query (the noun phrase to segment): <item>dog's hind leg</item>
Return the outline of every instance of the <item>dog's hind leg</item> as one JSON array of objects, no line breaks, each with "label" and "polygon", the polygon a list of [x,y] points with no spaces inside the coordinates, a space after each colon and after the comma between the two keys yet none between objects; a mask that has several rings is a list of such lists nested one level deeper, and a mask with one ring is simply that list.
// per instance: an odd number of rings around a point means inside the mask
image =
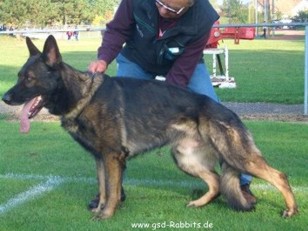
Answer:
[{"label": "dog's hind leg", "polygon": [[275,169],[268,165],[262,156],[258,155],[254,155],[254,156],[250,158],[248,163],[245,166],[245,170],[246,168],[247,172],[253,175],[270,183],[274,186],[282,193],[287,209],[283,211],[282,216],[285,217],[289,217],[298,213],[298,208],[295,200],[294,195],[287,179],[287,176],[283,173]]},{"label": "dog's hind leg", "polygon": [[196,200],[190,201],[187,206],[190,207],[198,207],[203,206],[209,203],[213,200],[218,196],[219,196],[219,177],[216,173],[209,171],[201,171],[198,175],[208,186],[209,187],[209,191],[203,195],[203,196]]},{"label": "dog's hind leg", "polygon": [[179,168],[185,172],[193,176],[201,178],[208,186],[209,190],[201,197],[188,203],[188,206],[193,207],[198,207],[206,205],[214,199],[219,195],[219,176],[215,172],[214,167],[216,160],[212,154],[211,156],[211,150],[205,147],[203,143],[200,139],[190,138],[184,138],[175,145],[172,150],[174,158]]}]

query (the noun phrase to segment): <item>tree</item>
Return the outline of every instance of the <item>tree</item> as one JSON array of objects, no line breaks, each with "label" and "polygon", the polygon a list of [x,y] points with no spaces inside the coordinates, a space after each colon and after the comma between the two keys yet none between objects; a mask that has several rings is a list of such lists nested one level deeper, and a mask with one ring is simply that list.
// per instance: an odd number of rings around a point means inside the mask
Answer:
[{"label": "tree", "polygon": [[299,11],[297,15],[292,18],[292,20],[296,21],[297,22],[308,22],[308,10],[303,10],[305,11]]},{"label": "tree", "polygon": [[48,0],[43,0],[39,1],[33,0],[17,0],[13,1],[9,0],[3,0],[0,6],[0,21],[6,24],[10,24],[16,26],[20,26],[29,23],[33,24],[38,25],[47,19],[47,13],[50,9],[48,4]]},{"label": "tree", "polygon": [[91,14],[87,17],[91,18],[91,21],[97,20],[99,18],[101,23],[103,23],[110,20],[112,17],[114,13],[115,9],[118,5],[120,1],[121,0],[88,0],[91,5],[91,9],[93,9],[88,13]]},{"label": "tree", "polygon": [[90,9],[89,8],[88,0],[52,0],[52,6],[55,10],[57,12],[56,15],[53,15],[53,20],[59,22],[63,25],[70,24],[79,24],[83,21],[87,21],[88,18],[86,17],[87,13]]},{"label": "tree", "polygon": [[243,4],[241,0],[224,0],[222,6],[220,7],[221,9],[221,16],[223,16],[227,18],[228,19],[228,23],[243,23],[247,22],[248,16],[248,6]]},{"label": "tree", "polygon": [[17,26],[24,26],[28,24],[35,26],[45,26],[48,24],[60,24],[64,25],[69,24],[91,23],[98,15],[104,19],[113,12],[118,3],[118,0],[39,0],[41,1],[33,0],[0,0],[0,22]]}]

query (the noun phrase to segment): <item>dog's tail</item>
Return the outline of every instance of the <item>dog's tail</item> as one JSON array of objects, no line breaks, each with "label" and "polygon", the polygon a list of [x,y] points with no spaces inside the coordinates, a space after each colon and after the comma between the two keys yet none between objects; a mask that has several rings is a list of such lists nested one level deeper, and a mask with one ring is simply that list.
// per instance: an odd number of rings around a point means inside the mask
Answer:
[{"label": "dog's tail", "polygon": [[239,177],[241,172],[246,172],[245,166],[253,154],[251,151],[254,147],[251,137],[249,133],[235,114],[227,113],[230,118],[214,119],[210,120],[207,118],[200,118],[199,125],[199,131],[204,140],[209,140],[217,154],[217,158],[220,160],[222,169],[222,175],[220,179],[220,191],[226,198],[229,205],[234,209],[238,211],[247,211],[251,210],[255,207],[251,202],[246,200],[241,190]]},{"label": "dog's tail", "polygon": [[227,201],[231,208],[238,211],[249,211],[253,209],[254,209],[254,205],[246,200],[241,191],[240,186],[240,182],[239,178],[240,172],[236,170],[230,166],[225,162],[222,165],[222,175],[220,179],[220,190],[222,195],[224,195],[227,200]]}]

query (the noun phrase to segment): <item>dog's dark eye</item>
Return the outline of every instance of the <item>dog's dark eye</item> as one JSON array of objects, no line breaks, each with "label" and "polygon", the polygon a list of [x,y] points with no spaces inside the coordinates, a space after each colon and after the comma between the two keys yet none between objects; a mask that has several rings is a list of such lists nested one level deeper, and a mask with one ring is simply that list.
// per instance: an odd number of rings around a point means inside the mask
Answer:
[{"label": "dog's dark eye", "polygon": [[33,80],[33,77],[29,76],[28,77],[27,75],[26,80],[30,82],[31,81]]},{"label": "dog's dark eye", "polygon": [[29,71],[25,76],[26,81],[30,82],[34,80],[35,78],[35,74],[31,71]]}]

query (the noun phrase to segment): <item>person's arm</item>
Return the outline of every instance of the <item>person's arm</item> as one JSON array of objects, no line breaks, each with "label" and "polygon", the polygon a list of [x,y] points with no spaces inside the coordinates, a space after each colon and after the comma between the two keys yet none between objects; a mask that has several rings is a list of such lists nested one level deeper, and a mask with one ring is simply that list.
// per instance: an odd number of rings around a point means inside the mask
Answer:
[{"label": "person's arm", "polygon": [[172,67],[169,71],[166,77],[166,81],[171,84],[179,86],[186,87],[187,86],[192,75],[203,54],[204,49],[209,36],[209,34],[207,34],[189,45],[186,47],[183,53],[174,63]]},{"label": "person's arm", "polygon": [[114,60],[121,50],[124,44],[127,40],[131,34],[132,29],[134,24],[132,2],[134,0],[123,0],[120,4],[114,17],[112,21],[107,24],[106,29],[103,36],[102,44],[98,49],[97,60],[90,63],[88,70],[93,73],[98,72],[104,72],[107,68],[110,63]]}]

